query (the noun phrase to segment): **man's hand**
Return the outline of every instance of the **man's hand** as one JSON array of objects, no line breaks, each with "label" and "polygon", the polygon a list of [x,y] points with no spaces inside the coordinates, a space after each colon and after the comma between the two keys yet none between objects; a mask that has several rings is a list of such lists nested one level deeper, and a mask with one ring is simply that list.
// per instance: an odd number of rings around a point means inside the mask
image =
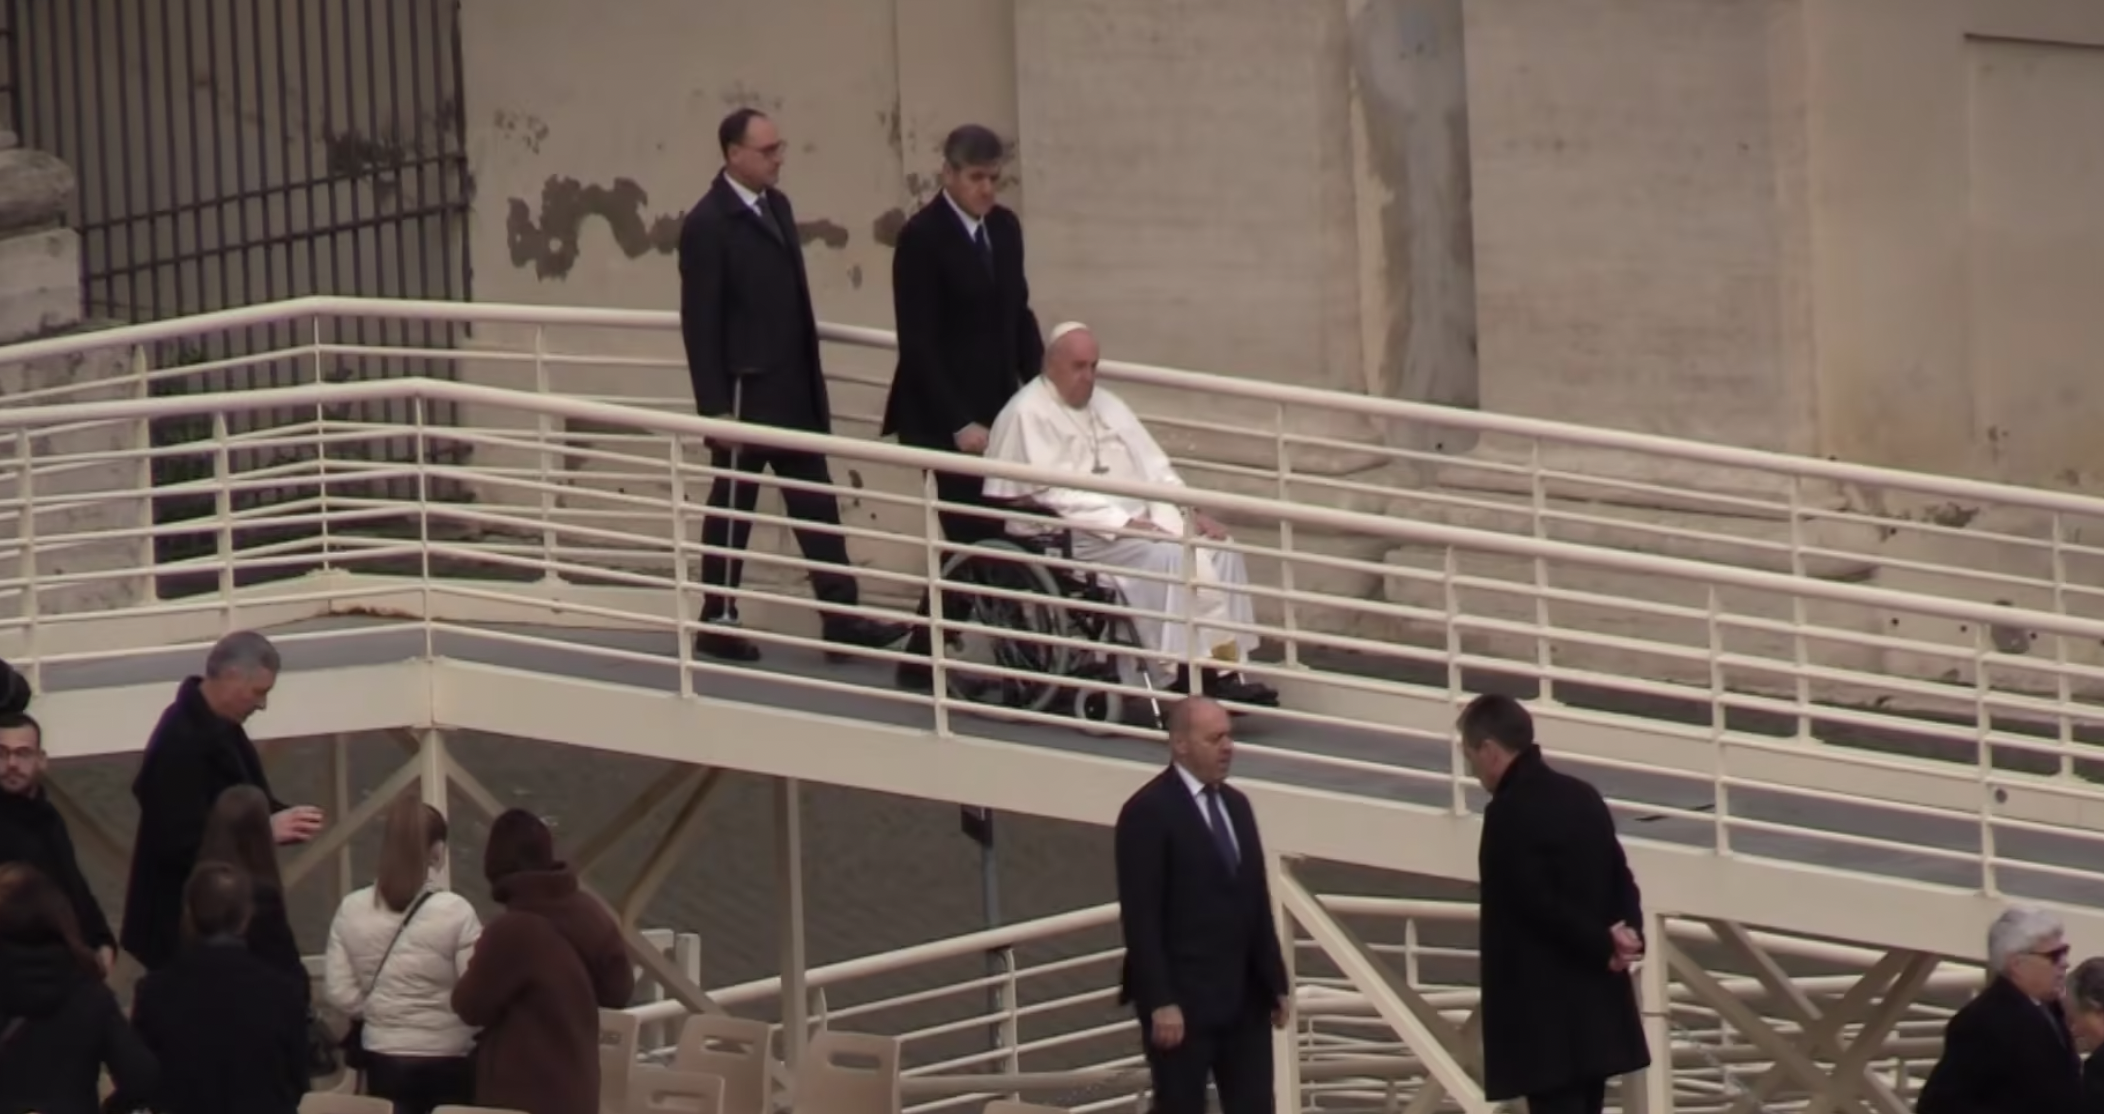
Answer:
[{"label": "man's hand", "polygon": [[275,841],[279,844],[294,844],[307,842],[319,832],[324,822],[324,814],[316,807],[303,805],[289,808],[274,814],[270,820]]},{"label": "man's hand", "polygon": [[1149,518],[1141,517],[1128,518],[1124,528],[1128,530],[1148,533],[1161,534],[1168,533],[1164,529]]},{"label": "man's hand", "polygon": [[1192,511],[1189,517],[1191,525],[1201,537],[1210,540],[1225,540],[1228,536],[1227,530],[1221,523],[1202,512]]},{"label": "man's hand", "polygon": [[1615,954],[1609,964],[1610,971],[1621,972],[1630,970],[1644,955],[1645,946],[1641,936],[1624,922],[1618,922],[1609,928]]},{"label": "man's hand", "polygon": [[1150,1033],[1152,1041],[1157,1047],[1165,1050],[1174,1049],[1181,1044],[1185,1036],[1184,1019],[1179,1007],[1171,1004],[1157,1009],[1151,1015]]},{"label": "man's hand", "polygon": [[110,946],[104,946],[96,949],[95,955],[103,977],[107,979],[113,971],[115,962],[115,949]]},{"label": "man's hand", "polygon": [[982,455],[989,445],[989,430],[977,422],[968,425],[954,435],[956,444],[960,452],[975,455]]},{"label": "man's hand", "polygon": [[1288,1025],[1291,1014],[1291,999],[1287,996],[1280,996],[1276,1001],[1271,1019],[1275,1029],[1284,1030]]}]

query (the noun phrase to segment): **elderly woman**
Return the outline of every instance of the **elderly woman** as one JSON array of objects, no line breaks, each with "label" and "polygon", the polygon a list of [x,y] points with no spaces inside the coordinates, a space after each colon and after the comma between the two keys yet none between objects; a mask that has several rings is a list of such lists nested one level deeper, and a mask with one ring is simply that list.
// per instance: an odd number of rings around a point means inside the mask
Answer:
[{"label": "elderly woman", "polygon": [[2084,1111],[2104,1112],[2104,1058],[2095,1054],[2104,1043],[2104,958],[2091,958],[2076,967],[2067,980],[2063,996],[2063,1007],[2078,1050],[2086,1056],[2083,1072]]},{"label": "elderly woman", "polygon": [[2059,1001],[2067,976],[2068,951],[2061,922],[2049,912],[2017,906],[2001,914],[1988,933],[1989,986],[1953,1016],[1945,1031],[1943,1055],[1924,1084],[1917,1107],[1918,1114],[2077,1114],[2083,1110],[2082,1067],[2074,1036]]}]

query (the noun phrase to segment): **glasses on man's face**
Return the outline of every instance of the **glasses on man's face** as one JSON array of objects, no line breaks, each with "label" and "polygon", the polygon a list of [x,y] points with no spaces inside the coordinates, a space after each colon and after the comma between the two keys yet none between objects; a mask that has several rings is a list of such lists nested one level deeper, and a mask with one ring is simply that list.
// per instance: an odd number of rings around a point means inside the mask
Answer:
[{"label": "glasses on man's face", "polygon": [[2055,965],[2061,965],[2067,963],[2071,950],[2068,945],[2062,945],[2047,950],[2031,952],[2034,956],[2044,959]]},{"label": "glasses on man's face", "polygon": [[38,748],[0,748],[0,764],[16,764],[26,766],[34,765],[39,755]]}]

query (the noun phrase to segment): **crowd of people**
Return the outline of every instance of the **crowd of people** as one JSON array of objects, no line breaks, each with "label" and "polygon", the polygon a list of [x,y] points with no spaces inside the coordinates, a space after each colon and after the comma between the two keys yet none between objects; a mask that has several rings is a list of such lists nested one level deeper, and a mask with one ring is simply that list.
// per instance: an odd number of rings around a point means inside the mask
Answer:
[{"label": "crowd of people", "polygon": [[320,996],[351,1024],[344,1034],[325,1023],[288,916],[278,848],[312,840],[328,819],[317,809],[278,801],[243,723],[266,705],[282,662],[263,635],[237,631],[212,647],[201,675],[186,679],[151,734],[132,790],[141,810],[120,931],[114,934],[81,872],[65,821],[47,789],[43,727],[28,713],[25,687],[0,712],[0,1111],[75,1114],[153,1111],[163,1114],[294,1114],[315,1079],[352,1068],[363,1089],[407,1114],[470,1104],[541,1114],[598,1114],[600,1009],[627,1006],[634,989],[633,971],[617,923],[558,857],[549,826],[516,808],[495,818],[483,854],[483,874],[501,914],[484,926],[471,903],[445,886],[450,833],[444,816],[408,792],[389,806],[374,883],[345,896],[329,929]]}]

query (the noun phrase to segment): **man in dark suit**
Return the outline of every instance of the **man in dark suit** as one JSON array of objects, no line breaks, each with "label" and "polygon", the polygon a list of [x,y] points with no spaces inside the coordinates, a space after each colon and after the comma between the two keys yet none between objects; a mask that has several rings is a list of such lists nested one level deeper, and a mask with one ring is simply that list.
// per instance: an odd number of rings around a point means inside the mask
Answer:
[{"label": "man in dark suit", "polygon": [[1272,1028],[1286,1025],[1290,990],[1274,921],[1265,860],[1256,820],[1246,795],[1225,783],[1233,755],[1231,719],[1225,709],[1208,698],[1193,696],[1172,705],[1167,716],[1172,765],[1127,800],[1115,827],[1116,876],[1126,954],[1119,1000],[1136,1006],[1158,1114],[1200,1114],[1205,1110],[1208,1075],[1218,1088],[1223,1114],[1250,1114],[1274,1110]]},{"label": "man in dark suit", "polygon": [[[990,427],[1016,389],[1039,373],[1045,347],[1030,302],[1021,225],[1015,213],[996,202],[1005,150],[997,134],[976,124],[954,129],[943,143],[942,191],[906,222],[899,235],[893,261],[893,293],[899,357],[880,432],[910,446],[976,455],[986,450]],[[961,546],[1002,534],[1002,519],[946,508],[938,516],[946,541]],[[937,471],[937,495],[946,505],[983,506],[980,477]],[[930,682],[927,665],[901,665],[900,685],[925,689]],[[927,655],[930,641],[927,627],[916,627],[906,652]],[[919,614],[928,614],[924,595]]]},{"label": "man in dark suit", "polygon": [[42,746],[41,725],[21,710],[0,710],[0,864],[22,861],[51,880],[67,898],[83,942],[94,951],[106,976],[113,970],[116,942],[104,913],[81,871],[66,822],[50,799],[43,783],[49,762]]},{"label": "man in dark suit", "polygon": [[1987,933],[1991,984],[1953,1016],[1945,1029],[1943,1053],[1923,1085],[1917,1105],[1919,1114],[2073,1114],[2094,1108],[2084,1102],[2084,1071],[2077,1042],[2061,1006],[2070,955],[2060,920],[2044,910],[2020,907],[2005,911]]},{"label": "man in dark suit", "polygon": [[1591,785],[1545,764],[1527,709],[1509,697],[1485,694],[1468,704],[1458,723],[1464,755],[1492,799],[1484,814],[1479,847],[1481,1004],[1485,1046],[1485,1097],[1494,1102],[1525,1096],[1531,1114],[1599,1114],[1609,1078],[1644,1069],[1651,1063],[1630,968],[1643,955],[1641,899],[1604,800]]},{"label": "man in dark suit", "polygon": [[203,676],[187,678],[151,733],[132,790],[140,811],[127,888],[120,939],[123,948],[150,972],[168,963],[180,949],[184,886],[196,862],[208,816],[222,791],[246,783],[261,789],[270,802],[273,835],[279,844],[302,843],[318,832],[325,818],[317,807],[284,805],[273,796],[258,753],[242,726],[251,715],[265,708],[281,666],[278,652],[262,634],[242,630],[225,636],[209,651]]},{"label": "man in dark suit", "polygon": [[[792,206],[777,187],[786,147],[773,120],[747,107],[724,117],[717,134],[725,166],[684,220],[679,249],[682,332],[697,410],[702,416],[830,434],[830,407],[821,361],[815,313]],[[704,517],[703,544],[717,550],[704,555],[700,573],[705,592],[700,618],[707,626],[693,639],[695,652],[731,661],[758,661],[759,648],[735,632],[743,560],[733,556],[747,547],[752,523],[718,513]],[[783,502],[789,517],[818,528],[794,531],[804,557],[817,566],[807,573],[819,603],[854,607],[859,596],[832,491],[783,488]],[[707,501],[713,511],[753,512],[764,472],[799,483],[831,485],[827,461],[817,454],[716,443],[710,446],[712,467],[718,470]],[[887,647],[905,635],[905,626],[825,610],[821,627],[828,642],[861,647]]]}]

